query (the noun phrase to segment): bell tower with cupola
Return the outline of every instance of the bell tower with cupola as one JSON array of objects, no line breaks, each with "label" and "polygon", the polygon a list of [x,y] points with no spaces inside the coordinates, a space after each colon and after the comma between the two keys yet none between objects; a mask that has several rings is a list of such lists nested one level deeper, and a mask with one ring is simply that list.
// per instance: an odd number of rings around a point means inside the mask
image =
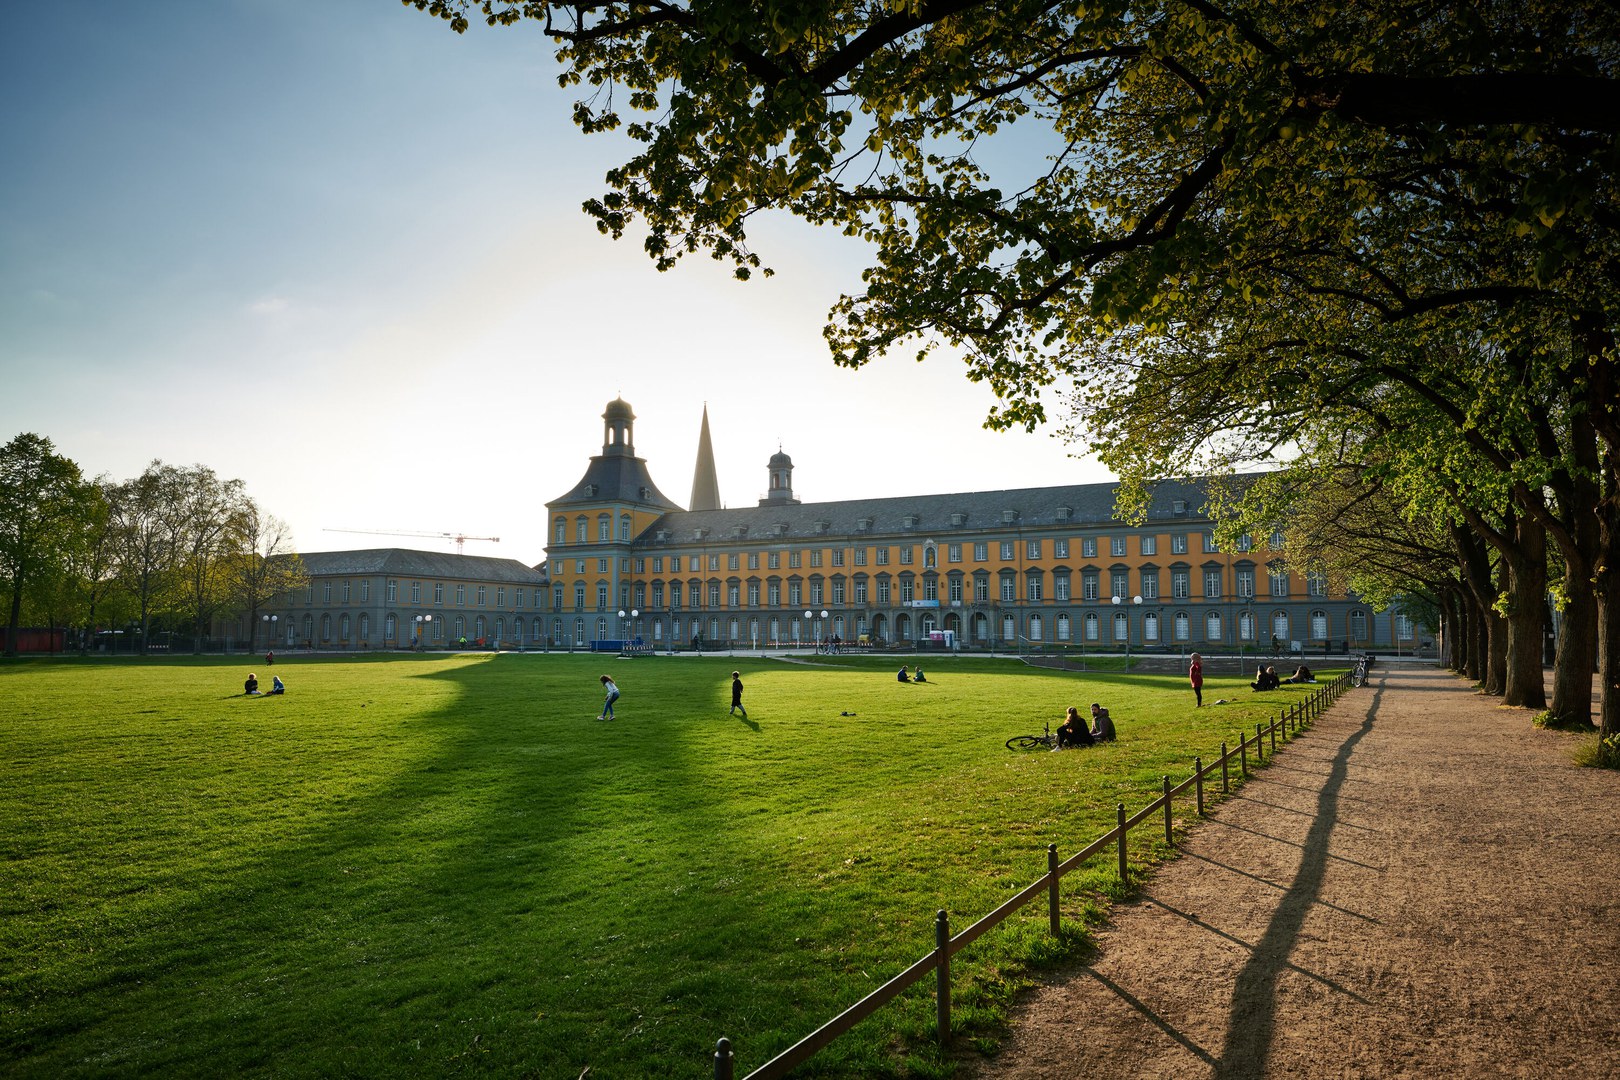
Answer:
[{"label": "bell tower with cupola", "polygon": [[549,541],[546,552],[552,587],[550,620],[556,644],[580,646],[596,640],[631,638],[639,604],[631,554],[634,541],[652,522],[680,507],[661,493],[650,477],[645,461],[635,455],[633,436],[634,412],[622,398],[615,398],[603,412],[603,452],[591,458],[584,475],[568,492],[546,504]]}]

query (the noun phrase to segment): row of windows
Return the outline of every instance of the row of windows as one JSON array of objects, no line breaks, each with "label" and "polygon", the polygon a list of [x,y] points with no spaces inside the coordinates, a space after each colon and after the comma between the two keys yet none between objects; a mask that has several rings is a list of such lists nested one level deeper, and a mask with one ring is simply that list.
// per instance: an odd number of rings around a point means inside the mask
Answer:
[{"label": "row of windows", "polygon": [[[892,551],[901,565],[913,565],[920,550],[924,566],[936,565],[939,546],[930,540],[921,545],[877,546],[855,546],[848,548],[854,565],[867,565],[869,551],[874,565],[888,565]],[[1021,543],[1026,560],[1041,561],[1049,542],[1053,558],[1071,558],[1071,540],[1067,538],[994,541],[1001,562],[1015,560]],[[789,568],[800,567],[807,555],[809,566],[821,566],[825,551],[833,566],[844,565],[845,547],[794,549],[785,552]],[[654,573],[663,572],[662,564],[667,557],[672,572],[681,572],[684,559],[695,571],[706,558],[709,571],[720,570],[720,553],[650,556]],[[1127,557],[1129,536],[1119,535],[1108,537],[1084,537],[1079,540],[1080,558],[1099,558],[1100,545],[1106,543],[1111,557]],[[970,547],[973,562],[988,562],[992,541],[980,541],[967,545],[958,541],[945,544],[946,562],[959,565]],[[780,568],[783,551],[750,552],[725,554],[729,569],[740,569],[739,560],[746,554],[749,569],[759,569],[762,553],[771,568]],[[1137,535],[1138,554],[1148,558],[1159,554],[1159,535]],[[1170,554],[1189,553],[1189,533],[1170,534]],[[598,515],[597,541],[607,542],[613,539],[610,515]],[[1198,532],[1203,554],[1219,553],[1212,530]],[[619,518],[619,541],[631,540],[632,520],[627,513]],[[588,518],[577,518],[577,543],[588,543]],[[556,519],[556,543],[566,543],[566,519]],[[1253,545],[1247,536],[1238,539],[1237,552],[1248,552]],[[1281,533],[1272,535],[1272,550],[1282,549]],[[645,558],[639,559],[637,573],[644,573]]]},{"label": "row of windows", "polygon": [[[1229,620],[1220,612],[1196,614],[1179,610],[1162,619],[1158,613],[1147,613],[1139,622],[1123,612],[1106,615],[1086,612],[1077,622],[1069,613],[1004,616],[999,627],[1001,641],[1011,643],[1021,637],[1030,642],[1055,641],[1121,645],[1136,642],[1150,645],[1165,642],[1205,645],[1259,643],[1257,632],[1263,627],[1283,647],[1330,641],[1333,626],[1327,611],[1311,610],[1303,621],[1304,640],[1293,637],[1296,628],[1288,612],[1277,610],[1264,617],[1247,611]],[[814,641],[824,637],[875,636],[907,640],[914,631],[919,638],[940,627],[933,613],[919,615],[914,622],[902,614],[891,623],[880,615],[871,620],[822,613],[824,617],[771,616],[751,619],[707,617],[707,632],[709,643],[730,642],[755,646]],[[584,645],[588,628],[598,640],[608,638],[616,625],[618,634],[646,636],[654,643],[680,643],[684,629],[692,641],[704,634],[704,618],[674,618],[652,615],[628,625],[617,625],[604,615],[588,626],[584,618],[575,618],[570,626],[576,642]],[[1350,642],[1368,643],[1369,617],[1365,610],[1353,610],[1344,618],[1343,634]],[[970,621],[973,642],[989,643],[994,623],[980,614]],[[552,621],[555,640],[564,641],[569,626],[561,619]],[[943,627],[962,633],[961,617],[953,613],[946,616]],[[1410,621],[1401,622],[1396,629],[1397,637],[1411,637]]]},{"label": "row of windows", "polygon": [[[992,582],[988,574],[980,571],[970,580],[959,572],[946,575],[943,597],[938,576],[901,574],[896,580],[881,574],[870,581],[861,574],[846,582],[840,575],[827,582],[814,575],[807,583],[792,579],[783,581],[654,581],[621,586],[621,605],[659,608],[689,605],[715,607],[740,608],[746,587],[747,607],[760,607],[762,595],[767,607],[798,606],[804,603],[844,605],[907,603],[917,600],[985,603],[991,600]],[[1066,602],[1073,599],[1069,572],[1054,572],[1050,598],[1046,594],[1045,571],[1025,571],[1022,599],[1018,594],[1019,575],[1006,569],[994,585],[996,598],[1003,602]],[[1108,599],[1119,598],[1155,602],[1161,599],[1159,570],[1143,569],[1137,573],[1138,594],[1131,596],[1129,571],[1115,571],[1110,575]],[[1201,596],[1205,601],[1226,599],[1223,570],[1204,571]],[[1191,570],[1169,571],[1170,600],[1192,599]],[[1103,602],[1100,572],[1081,571],[1080,601]],[[1253,570],[1238,569],[1232,598],[1245,601],[1255,599]],[[1291,596],[1291,580],[1285,571],[1269,574],[1269,595],[1277,599]],[[1327,579],[1315,573],[1307,575],[1307,596],[1326,597]],[[610,603],[610,586],[605,582],[595,583],[596,607],[604,610]],[[572,594],[576,610],[586,607],[588,583],[575,582]],[[566,598],[564,585],[553,587],[553,610],[563,610]]]},{"label": "row of windows", "polygon": [[[467,607],[469,594],[473,597],[473,606],[485,607],[492,594],[495,608],[506,608],[509,595],[512,608],[524,608],[529,590],[519,587],[476,585],[458,583],[453,586],[454,607]],[[356,602],[363,605],[370,602],[370,579],[360,579],[357,584],[349,580],[323,580],[310,582],[306,590],[305,604],[313,604],[318,588],[324,605],[335,603],[348,604]],[[419,605],[424,604],[424,582],[410,581],[404,591],[406,604]],[[442,607],[446,603],[447,588],[444,582],[432,582],[431,587],[431,604]],[[401,582],[391,579],[386,582],[386,604],[401,603]],[[536,586],[532,591],[532,607],[539,610],[544,604],[544,589]]]},{"label": "row of windows", "polygon": [[323,614],[318,619],[312,614],[289,617],[286,623],[286,643],[359,647],[372,645],[441,644],[448,642],[487,640],[505,641],[539,641],[545,630],[543,618],[514,617],[509,621],[502,616],[489,620],[482,614],[470,618],[459,615],[442,618],[389,614],[382,619],[382,638],[372,639],[373,623],[369,612],[354,616],[344,613],[339,615]]}]

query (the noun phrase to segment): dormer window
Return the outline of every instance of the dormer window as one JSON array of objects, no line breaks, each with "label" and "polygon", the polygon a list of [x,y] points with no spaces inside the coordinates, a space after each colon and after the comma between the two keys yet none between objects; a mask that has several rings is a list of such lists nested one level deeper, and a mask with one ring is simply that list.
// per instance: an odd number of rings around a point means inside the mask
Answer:
[{"label": "dormer window", "polygon": [[966,514],[961,512],[955,512],[950,515],[950,522],[952,526],[960,527],[965,524],[966,518]]}]

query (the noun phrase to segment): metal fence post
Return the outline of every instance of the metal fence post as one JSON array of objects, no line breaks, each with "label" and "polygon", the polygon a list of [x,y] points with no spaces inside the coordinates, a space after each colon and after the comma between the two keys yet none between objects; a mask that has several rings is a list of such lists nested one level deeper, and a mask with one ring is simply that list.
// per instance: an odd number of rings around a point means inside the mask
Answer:
[{"label": "metal fence post", "polygon": [[717,1042],[714,1054],[714,1080],[733,1080],[733,1055],[730,1042],[727,1038],[720,1038]]},{"label": "metal fence post", "polygon": [[1195,758],[1195,782],[1197,814],[1202,817],[1205,813],[1203,783],[1204,771],[1201,756]]},{"label": "metal fence post", "polygon": [[1118,863],[1119,875],[1122,886],[1126,884],[1128,880],[1127,862],[1126,827],[1126,812],[1124,803],[1119,803],[1117,807],[1117,819]]},{"label": "metal fence post", "polygon": [[1222,788],[1223,794],[1230,793],[1229,770],[1229,760],[1230,754],[1227,741],[1223,741],[1221,749]]},{"label": "metal fence post", "polygon": [[950,993],[950,935],[948,914],[943,908],[936,914],[936,948],[938,956],[937,971],[937,1007],[938,1037],[941,1047],[947,1046],[950,1038],[951,1008]]},{"label": "metal fence post", "polygon": [[1173,837],[1171,785],[1169,776],[1165,774],[1162,778],[1162,794],[1164,806],[1164,818],[1166,842],[1173,846],[1174,842]]},{"label": "metal fence post", "polygon": [[1049,921],[1051,934],[1055,937],[1060,933],[1059,885],[1058,870],[1059,861],[1057,845],[1051,842],[1047,847],[1049,884]]}]

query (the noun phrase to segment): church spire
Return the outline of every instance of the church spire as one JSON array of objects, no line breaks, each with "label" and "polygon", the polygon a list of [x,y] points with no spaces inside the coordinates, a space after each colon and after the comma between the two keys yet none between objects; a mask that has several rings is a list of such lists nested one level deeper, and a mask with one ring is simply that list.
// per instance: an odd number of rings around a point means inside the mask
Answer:
[{"label": "church spire", "polygon": [[705,402],[703,409],[701,428],[689,510],[694,511],[717,510],[721,508],[716,469]]}]

